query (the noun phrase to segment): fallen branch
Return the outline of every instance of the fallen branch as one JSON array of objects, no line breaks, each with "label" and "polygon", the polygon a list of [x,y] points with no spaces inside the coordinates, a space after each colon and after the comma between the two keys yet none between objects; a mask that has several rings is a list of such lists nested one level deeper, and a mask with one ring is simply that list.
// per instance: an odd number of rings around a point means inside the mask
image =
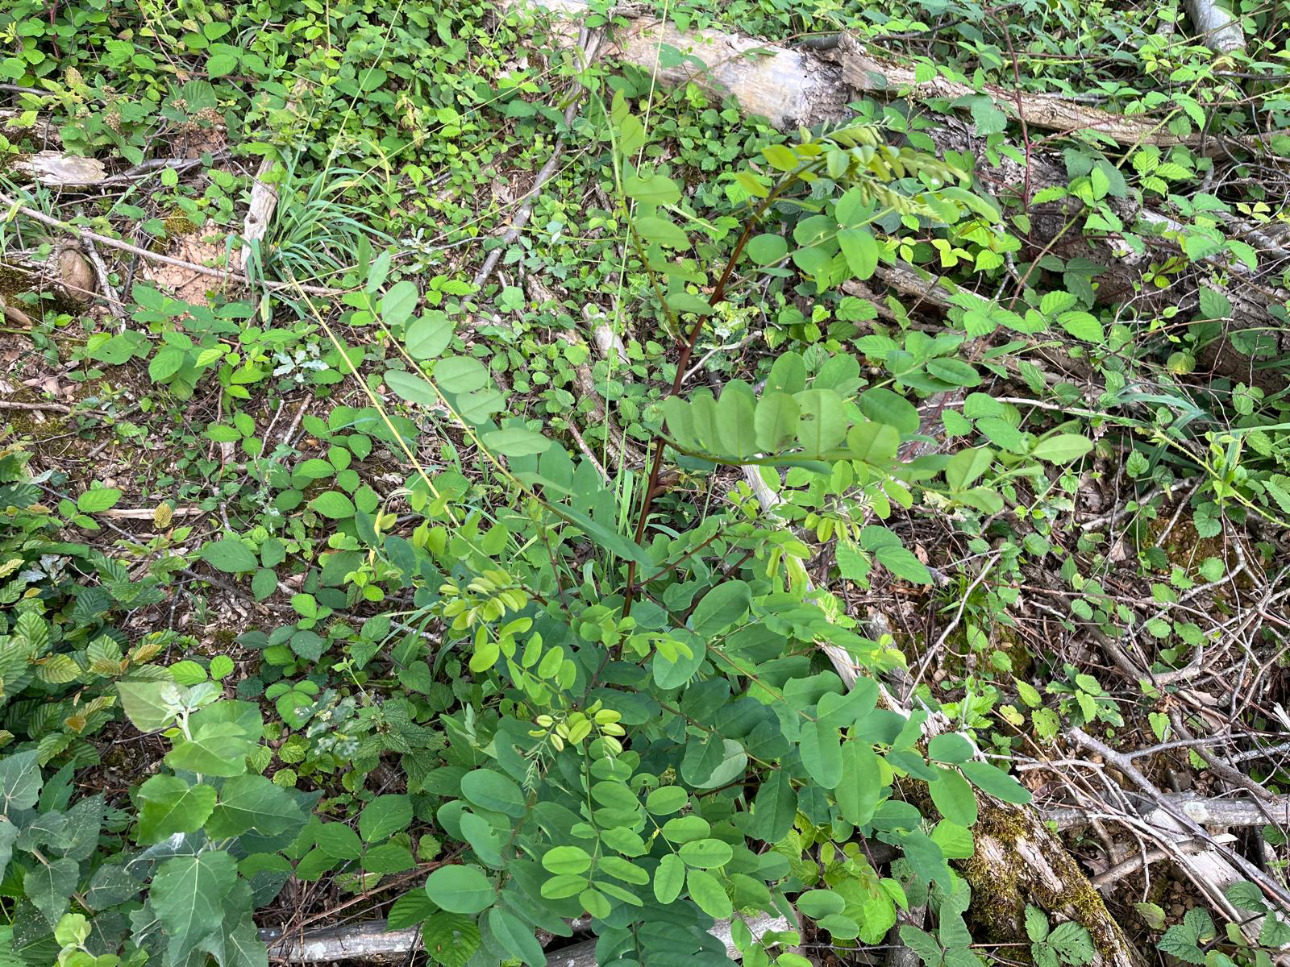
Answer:
[{"label": "fallen branch", "polygon": [[[367,960],[381,957],[406,956],[420,949],[420,931],[417,927],[389,931],[385,920],[374,920],[350,926],[329,928],[306,934],[302,937],[285,936],[281,928],[266,928],[259,931],[260,939],[269,944],[269,960],[285,963],[323,963],[340,960]],[[596,967],[596,941],[590,940],[546,952],[550,967]],[[744,920],[754,938],[759,939],[768,933],[796,929],[784,919],[763,915]],[[717,921],[708,932],[727,946],[727,955],[733,959],[740,955],[731,938],[731,921]]]},{"label": "fallen branch", "polygon": [[1222,7],[1214,0],[1185,0],[1185,8],[1195,30],[1202,42],[1216,52],[1222,54],[1245,49],[1246,41],[1240,24],[1229,11]]}]

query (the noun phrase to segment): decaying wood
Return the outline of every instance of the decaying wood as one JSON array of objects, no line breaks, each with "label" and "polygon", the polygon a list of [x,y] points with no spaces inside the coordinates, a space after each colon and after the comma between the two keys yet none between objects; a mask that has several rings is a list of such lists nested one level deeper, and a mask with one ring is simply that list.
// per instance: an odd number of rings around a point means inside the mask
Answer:
[{"label": "decaying wood", "polygon": [[1221,6],[1214,0],[1185,0],[1184,5],[1195,32],[1204,43],[1217,53],[1224,54],[1239,50],[1244,50],[1246,43],[1244,34],[1240,24],[1227,9]]},{"label": "decaying wood", "polygon": [[240,267],[243,273],[247,273],[253,250],[265,238],[279,198],[277,186],[267,181],[268,177],[279,164],[266,156],[261,162],[254,179],[247,214],[244,219],[242,235],[243,245],[240,255]]},{"label": "decaying wood", "polygon": [[107,178],[106,167],[96,159],[71,155],[58,151],[46,150],[27,155],[19,156],[12,166],[13,171],[27,176],[41,184],[52,187],[87,187],[99,184]]},{"label": "decaying wood", "polygon": [[[420,948],[420,931],[415,928],[388,930],[385,920],[374,920],[349,926],[323,929],[298,937],[273,927],[260,930],[260,939],[268,944],[270,961],[283,963],[325,963],[340,960],[371,960],[406,956]],[[546,952],[550,967],[596,967],[595,940],[581,942]],[[754,938],[760,938],[768,933],[795,929],[785,919],[762,915],[744,920]],[[734,959],[740,955],[731,938],[731,921],[716,922],[708,932],[727,946],[727,955]]]}]

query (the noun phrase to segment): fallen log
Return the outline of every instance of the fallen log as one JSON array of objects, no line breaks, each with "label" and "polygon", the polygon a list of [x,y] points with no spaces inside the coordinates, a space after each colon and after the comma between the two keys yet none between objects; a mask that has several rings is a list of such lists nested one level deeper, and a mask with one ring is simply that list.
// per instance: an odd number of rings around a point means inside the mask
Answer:
[{"label": "fallen log", "polygon": [[[297,936],[278,928],[264,928],[259,931],[260,939],[268,945],[269,960],[281,963],[328,963],[341,960],[372,960],[407,957],[421,948],[419,928],[389,929],[386,920],[378,919],[341,927],[328,928]],[[596,967],[596,940],[589,940],[546,951],[548,967]],[[793,929],[786,919],[762,915],[744,920],[753,937],[758,939],[768,933]],[[724,944],[731,959],[738,959],[739,952],[732,942],[731,920],[714,923],[708,932]]]}]

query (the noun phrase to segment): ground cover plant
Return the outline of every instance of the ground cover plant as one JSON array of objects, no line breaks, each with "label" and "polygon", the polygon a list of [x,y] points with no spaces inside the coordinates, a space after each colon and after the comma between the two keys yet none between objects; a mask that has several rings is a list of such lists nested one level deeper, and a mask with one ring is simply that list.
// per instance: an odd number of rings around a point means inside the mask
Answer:
[{"label": "ground cover plant", "polygon": [[380,961],[445,964],[811,964],[1269,965],[1286,960],[1290,432],[1286,22],[1275,6],[900,2],[882,9],[830,3],[488,4],[8,0],[0,15],[0,807],[0,964],[84,967]]}]

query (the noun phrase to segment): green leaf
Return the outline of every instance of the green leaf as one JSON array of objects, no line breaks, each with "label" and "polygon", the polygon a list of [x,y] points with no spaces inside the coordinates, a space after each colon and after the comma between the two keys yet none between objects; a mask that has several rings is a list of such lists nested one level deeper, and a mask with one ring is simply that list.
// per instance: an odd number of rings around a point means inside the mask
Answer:
[{"label": "green leaf", "polygon": [[951,457],[944,470],[946,481],[952,491],[964,491],[990,467],[995,457],[995,451],[985,447],[963,449]]},{"label": "green leaf", "polygon": [[976,822],[978,814],[977,801],[969,783],[958,772],[950,769],[942,769],[939,778],[928,784],[931,799],[944,818],[960,826],[970,827]]},{"label": "green leaf", "polygon": [[1006,802],[1023,805],[1029,803],[1032,798],[1031,793],[1011,776],[997,768],[984,762],[964,762],[959,767],[971,782],[987,794]]},{"label": "green leaf", "polygon": [[1037,943],[1045,940],[1049,933],[1049,925],[1047,917],[1042,909],[1028,904],[1025,909],[1025,928],[1027,935],[1031,941]]},{"label": "green leaf", "polygon": [[797,796],[792,787],[789,776],[782,770],[776,770],[762,782],[754,802],[752,819],[749,828],[749,833],[756,838],[772,844],[780,842],[792,828],[797,813]]},{"label": "green leaf", "polygon": [[236,538],[225,538],[205,544],[201,551],[202,559],[219,571],[227,573],[241,573],[257,570],[259,563],[253,550],[244,542]]},{"label": "green leaf", "polygon": [[465,967],[480,946],[480,934],[477,924],[468,917],[452,913],[440,912],[430,917],[423,925],[421,933],[422,943],[431,959],[444,967]]},{"label": "green leaf", "polygon": [[796,396],[799,409],[798,437],[807,457],[813,457],[825,454],[840,445],[845,438],[847,429],[844,405],[839,395],[833,390],[804,390]]},{"label": "green leaf", "polygon": [[1091,963],[1095,955],[1094,945],[1088,929],[1076,922],[1066,921],[1054,927],[1048,937],[1048,942],[1054,949],[1062,962],[1073,967]]},{"label": "green leaf", "polygon": [[811,778],[825,789],[834,789],[842,779],[843,759],[836,729],[821,727],[818,722],[808,721],[801,726],[800,751],[803,764]]},{"label": "green leaf", "polygon": [[218,802],[206,824],[206,832],[212,839],[231,838],[253,832],[263,837],[276,837],[304,827],[306,818],[300,807],[287,790],[261,775],[248,774],[230,778],[220,787]]},{"label": "green leaf", "polygon": [[690,869],[685,876],[690,897],[702,911],[715,919],[729,919],[733,912],[733,906],[721,882],[715,875],[701,869]]},{"label": "green leaf", "polygon": [[653,887],[655,897],[662,905],[670,904],[678,897],[685,883],[686,869],[680,857],[673,853],[669,853],[662,858],[654,874]]},{"label": "green leaf", "polygon": [[750,259],[757,264],[762,266],[773,265],[782,261],[788,254],[788,243],[784,237],[774,234],[761,234],[751,238],[745,249]]},{"label": "green leaf", "polygon": [[683,787],[673,785],[660,787],[651,791],[646,798],[646,809],[653,815],[669,815],[678,811],[684,807],[689,800],[689,794]]},{"label": "green leaf", "polygon": [[1069,311],[1063,313],[1058,317],[1058,321],[1067,332],[1074,337],[1085,342],[1100,343],[1104,341],[1105,335],[1103,327],[1099,320],[1087,312],[1081,311]]},{"label": "green leaf", "polygon": [[190,833],[200,829],[210,816],[216,802],[216,789],[208,785],[192,785],[177,776],[155,775],[142,784],[135,795],[140,804],[139,822],[135,838],[142,845],[154,844],[176,833]]},{"label": "green leaf", "polygon": [[757,403],[754,416],[754,426],[757,449],[767,453],[777,453],[794,443],[797,438],[800,413],[796,400],[787,393],[775,391],[766,394]]},{"label": "green leaf", "polygon": [[222,901],[233,889],[237,881],[237,862],[230,853],[212,850],[189,856],[175,857],[161,864],[154,878],[149,896],[149,902],[161,923],[167,940],[167,961],[181,964],[200,942],[215,931],[223,919]]},{"label": "green leaf", "polygon": [[122,707],[133,725],[142,732],[152,732],[166,727],[174,720],[175,710],[183,705],[184,691],[173,681],[123,681],[116,684],[116,689],[121,700]]},{"label": "green leaf", "polygon": [[421,376],[398,370],[390,370],[384,374],[383,379],[386,385],[405,401],[435,407],[441,403],[440,397],[431,384]]},{"label": "green leaf", "polygon": [[501,906],[496,906],[488,912],[488,925],[494,936],[505,950],[531,967],[543,967],[547,962],[545,955],[532,930],[517,917]]},{"label": "green leaf", "polygon": [[920,418],[917,408],[904,397],[886,388],[878,387],[866,391],[858,398],[858,405],[862,413],[872,421],[894,427],[903,437],[919,432]]},{"label": "green leaf", "polygon": [[895,576],[912,583],[927,585],[932,583],[931,571],[907,548],[887,546],[876,549],[873,553],[876,562],[884,567]]},{"label": "green leaf", "polygon": [[542,454],[552,446],[552,441],[541,433],[521,427],[509,427],[503,429],[491,431],[482,434],[480,440],[491,450],[506,457],[515,457],[532,456]]},{"label": "green leaf", "polygon": [[1082,457],[1093,449],[1093,442],[1084,437],[1076,434],[1058,434],[1039,441],[1031,452],[1033,456],[1051,463],[1067,463]]},{"label": "green leaf", "polygon": [[686,866],[706,869],[722,867],[733,858],[733,848],[723,841],[712,838],[706,838],[692,841],[682,845],[678,852]]},{"label": "green leaf", "polygon": [[356,509],[351,499],[340,491],[326,491],[310,501],[309,506],[323,516],[333,520],[340,520],[350,518],[355,515]]},{"label": "green leaf", "polygon": [[404,342],[409,355],[418,360],[437,358],[451,343],[454,330],[452,322],[444,313],[436,312],[426,314],[416,319],[408,326]]},{"label": "green leaf", "polygon": [[877,757],[871,748],[857,738],[842,743],[842,775],[834,794],[844,820],[858,827],[868,824],[872,819],[883,792],[882,774]]},{"label": "green leaf", "polygon": [[961,387],[972,387],[981,384],[981,378],[974,367],[965,361],[952,358],[937,358],[928,361],[926,367],[928,372],[935,377],[954,386]]},{"label": "green leaf", "polygon": [[635,219],[634,224],[635,230],[647,244],[658,244],[677,249],[684,249],[689,247],[690,243],[686,233],[679,227],[669,220],[651,215]]},{"label": "green leaf", "polygon": [[379,303],[382,322],[388,327],[396,329],[404,324],[415,309],[419,298],[416,285],[410,281],[403,280],[390,287]]},{"label": "green leaf", "polygon": [[710,639],[744,619],[751,605],[751,590],[748,584],[741,580],[732,580],[719,585],[702,598],[691,615],[690,626],[694,632],[704,638]]},{"label": "green leaf", "polygon": [[661,175],[653,174],[643,177],[636,175],[628,175],[623,180],[623,191],[629,197],[648,204],[665,206],[677,204],[681,197],[681,191],[673,180]]},{"label": "green leaf", "polygon": [[77,509],[86,514],[98,513],[110,509],[116,505],[123,493],[120,489],[103,487],[92,489],[82,494],[77,500]]},{"label": "green leaf", "polygon": [[459,395],[470,393],[483,387],[490,381],[487,368],[476,358],[464,356],[451,356],[437,362],[433,372],[433,379],[440,389],[448,393]]},{"label": "green leaf", "polygon": [[573,875],[582,874],[589,870],[592,864],[592,857],[580,847],[574,846],[557,846],[548,850],[542,857],[542,864],[545,869],[552,873],[559,875]]},{"label": "green leaf", "polygon": [[37,864],[23,877],[23,891],[28,899],[39,909],[51,926],[56,925],[63,914],[69,909],[71,896],[75,892],[79,879],[79,863],[69,858],[64,858]]},{"label": "green leaf", "polygon": [[804,892],[798,896],[796,903],[798,910],[804,915],[815,920],[828,916],[842,913],[846,907],[846,900],[841,894],[830,890],[817,889]]},{"label": "green leaf", "polygon": [[232,777],[246,773],[245,757],[259,742],[263,725],[258,707],[252,703],[240,701],[222,701],[197,711],[191,716],[189,722],[190,739],[178,739],[164,761],[174,769],[185,769],[202,774],[221,777]]},{"label": "green leaf", "polygon": [[381,842],[396,833],[408,828],[413,819],[413,810],[410,798],[406,795],[385,795],[378,797],[364,807],[359,819],[358,828],[364,842],[371,843]]},{"label": "green leaf", "polygon": [[848,266],[855,278],[862,281],[871,278],[876,269],[879,257],[879,248],[877,242],[869,232],[858,229],[843,229],[838,232],[836,237]]},{"label": "green leaf", "polygon": [[516,818],[524,816],[527,808],[524,794],[521,788],[512,780],[498,772],[487,769],[477,769],[463,776],[461,782],[462,796],[477,806]]},{"label": "green leaf", "polygon": [[0,756],[0,812],[11,817],[16,811],[34,808],[37,802],[43,782],[38,761],[38,752],[33,750]]},{"label": "green leaf", "polygon": [[716,405],[716,416],[721,454],[741,459],[752,455],[758,450],[755,414],[756,398],[750,386],[738,381],[732,381],[725,386]]},{"label": "green leaf", "polygon": [[975,751],[970,741],[960,733],[943,733],[935,736],[928,742],[928,754],[930,758],[938,762],[954,764],[965,762],[972,758]]},{"label": "green leaf", "polygon": [[234,55],[226,53],[218,53],[210,57],[207,62],[207,73],[209,78],[213,79],[225,76],[234,72],[238,67],[238,58]]},{"label": "green leaf", "polygon": [[453,913],[471,914],[480,912],[492,905],[496,898],[495,888],[479,867],[471,865],[449,865],[433,871],[426,880],[425,892],[443,910]]}]

